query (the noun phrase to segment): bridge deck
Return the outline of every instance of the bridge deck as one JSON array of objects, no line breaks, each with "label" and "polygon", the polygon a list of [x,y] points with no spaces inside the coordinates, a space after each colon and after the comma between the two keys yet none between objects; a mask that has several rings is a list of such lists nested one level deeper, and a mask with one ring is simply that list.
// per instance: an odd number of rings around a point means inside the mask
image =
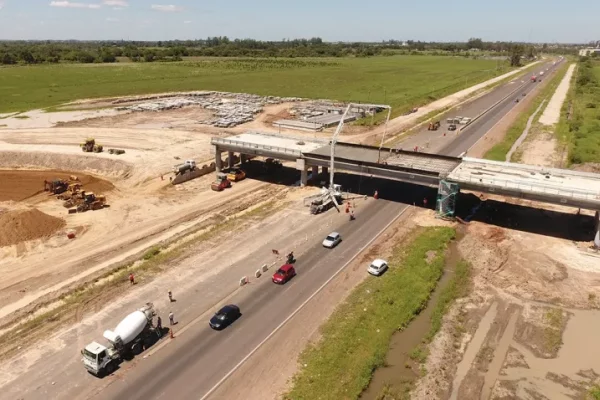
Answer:
[{"label": "bridge deck", "polygon": [[447,179],[459,183],[492,188],[516,190],[525,192],[559,196],[568,199],[583,199],[600,203],[600,175],[575,171],[540,167],[521,164],[500,162],[471,158],[463,158],[462,163],[448,175]]},{"label": "bridge deck", "polygon": [[[382,148],[381,151],[376,147],[367,146],[338,142],[335,147],[335,157],[340,159],[351,160],[361,163],[381,163],[385,165],[391,165],[421,172],[434,172],[440,175],[446,175],[456,168],[461,162],[460,158],[451,157],[386,148]],[[304,156],[321,158],[330,157],[331,145],[326,145],[312,152],[303,152]]]},{"label": "bridge deck", "polygon": [[[336,168],[349,171],[424,185],[438,185],[440,178],[458,183],[462,189],[494,193],[507,196],[583,208],[600,210],[600,175],[569,170],[545,168],[519,164],[498,162],[473,158],[460,158],[431,154],[361,145],[349,143],[337,143],[335,150]],[[284,136],[251,132],[226,138],[212,138],[212,144],[218,146],[221,151],[233,151],[267,157],[276,157],[292,161],[301,158],[306,159],[309,166],[329,166],[330,158],[330,140],[313,138]]]}]

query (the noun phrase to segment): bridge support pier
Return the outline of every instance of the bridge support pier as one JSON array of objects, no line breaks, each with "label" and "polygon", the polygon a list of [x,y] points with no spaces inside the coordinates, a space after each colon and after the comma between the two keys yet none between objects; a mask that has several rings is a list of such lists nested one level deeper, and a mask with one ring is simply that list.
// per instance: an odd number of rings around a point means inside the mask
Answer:
[{"label": "bridge support pier", "polygon": [[600,211],[596,211],[595,214],[595,227],[594,244],[596,248],[600,248]]},{"label": "bridge support pier", "polygon": [[235,163],[234,157],[234,153],[232,151],[228,151],[228,168],[230,169],[234,167]]},{"label": "bridge support pier", "polygon": [[303,169],[301,169],[301,174],[300,185],[301,187],[305,187],[307,185],[308,181],[308,170],[306,166],[305,165]]},{"label": "bridge support pier", "polygon": [[322,167],[322,173],[326,175],[327,173],[328,175],[328,167]]},{"label": "bridge support pier", "polygon": [[214,146],[215,148],[215,172],[217,173],[221,172],[223,167],[222,164],[221,152],[219,146]]},{"label": "bridge support pier", "polygon": [[311,169],[312,175],[311,179],[314,181],[316,181],[318,179],[319,171],[319,167],[317,166],[312,166]]},{"label": "bridge support pier", "polygon": [[245,164],[247,161],[247,156],[244,154],[240,154],[240,162],[241,164]]}]

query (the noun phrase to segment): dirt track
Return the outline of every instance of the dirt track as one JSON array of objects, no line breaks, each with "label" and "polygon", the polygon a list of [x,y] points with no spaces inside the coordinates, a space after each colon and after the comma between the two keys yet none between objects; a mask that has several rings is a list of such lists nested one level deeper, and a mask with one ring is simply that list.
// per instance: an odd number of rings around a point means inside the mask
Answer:
[{"label": "dirt track", "polygon": [[3,182],[0,186],[0,201],[23,201],[44,192],[44,180],[48,180],[63,179],[68,180],[71,175],[77,176],[84,189],[101,195],[114,189],[114,185],[108,181],[95,177],[77,172],[61,171],[47,170],[49,171],[40,171],[20,170],[16,171],[0,170],[0,182]]}]

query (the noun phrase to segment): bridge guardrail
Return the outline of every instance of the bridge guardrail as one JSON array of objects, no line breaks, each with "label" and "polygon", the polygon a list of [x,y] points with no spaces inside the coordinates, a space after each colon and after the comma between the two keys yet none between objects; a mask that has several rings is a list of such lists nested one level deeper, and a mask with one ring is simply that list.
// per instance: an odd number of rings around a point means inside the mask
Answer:
[{"label": "bridge guardrail", "polygon": [[569,190],[560,189],[555,186],[551,186],[540,184],[532,184],[520,183],[515,181],[484,178],[452,174],[450,174],[446,179],[459,183],[467,183],[494,188],[494,187],[508,189],[527,191],[531,193],[541,193],[573,198],[574,199],[583,199],[600,201],[600,192],[596,192],[573,189]]},{"label": "bridge guardrail", "polygon": [[232,140],[224,138],[213,138],[211,141],[212,144],[217,145],[230,145],[242,148],[246,148],[259,149],[269,151],[273,151],[284,154],[291,154],[300,157],[302,154],[302,152],[298,150],[293,150],[288,148],[276,146],[268,145],[263,145],[247,143],[239,141]]}]

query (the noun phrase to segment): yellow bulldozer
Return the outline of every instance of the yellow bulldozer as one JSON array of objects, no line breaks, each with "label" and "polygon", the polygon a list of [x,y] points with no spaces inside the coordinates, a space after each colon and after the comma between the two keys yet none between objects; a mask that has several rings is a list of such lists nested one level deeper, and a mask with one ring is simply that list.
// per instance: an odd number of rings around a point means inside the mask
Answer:
[{"label": "yellow bulldozer", "polygon": [[82,186],[81,183],[70,183],[67,188],[65,192],[56,197],[60,200],[69,200],[76,197],[81,193]]},{"label": "yellow bulldozer", "polygon": [[70,214],[88,211],[89,210],[96,210],[104,208],[106,204],[106,197],[103,195],[96,195],[91,192],[80,192],[82,196],[75,197],[65,202],[65,207],[68,201],[72,203],[71,208],[69,208],[68,213]]},{"label": "yellow bulldozer", "polygon": [[99,153],[103,151],[103,146],[96,143],[94,138],[87,138],[85,142],[80,144],[80,148],[81,147],[83,152],[90,152]]}]

